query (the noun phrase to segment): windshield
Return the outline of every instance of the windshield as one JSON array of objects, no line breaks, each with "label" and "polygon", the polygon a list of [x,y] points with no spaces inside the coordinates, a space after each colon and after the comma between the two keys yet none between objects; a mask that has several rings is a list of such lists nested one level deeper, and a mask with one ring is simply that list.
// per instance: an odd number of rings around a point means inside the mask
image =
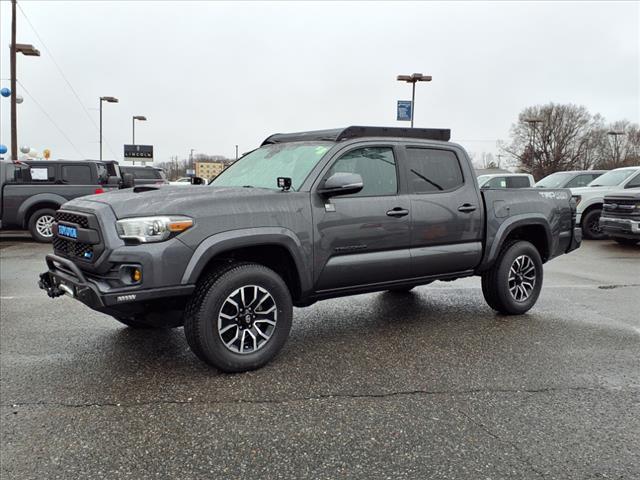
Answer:
[{"label": "windshield", "polygon": [[626,179],[639,170],[627,169],[623,170],[613,170],[606,173],[592,181],[588,186],[590,187],[605,186],[616,186],[622,183]]},{"label": "windshield", "polygon": [[546,188],[559,188],[565,185],[575,174],[567,172],[563,172],[561,173],[554,173],[542,179],[536,183],[535,187]]},{"label": "windshield", "polygon": [[292,190],[298,190],[312,169],[332,146],[333,142],[293,142],[289,143],[268,145],[259,148],[244,156],[224,171],[209,184],[216,187],[251,187],[277,189],[277,177],[290,177],[292,181]]}]

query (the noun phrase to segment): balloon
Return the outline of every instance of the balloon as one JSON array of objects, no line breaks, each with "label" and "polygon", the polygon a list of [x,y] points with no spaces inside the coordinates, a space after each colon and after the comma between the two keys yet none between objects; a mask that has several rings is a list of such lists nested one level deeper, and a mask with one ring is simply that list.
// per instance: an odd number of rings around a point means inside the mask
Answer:
[{"label": "balloon", "polygon": [[1,144],[0,145],[0,154],[4,154],[7,153],[8,150],[6,146]]},{"label": "balloon", "polygon": [[10,89],[5,87],[5,88],[0,89],[0,95],[2,95],[4,97],[8,97],[11,95],[11,91]]},{"label": "balloon", "polygon": [[20,95],[16,95],[16,102],[17,104],[21,104],[23,101],[24,100],[22,96]]},{"label": "balloon", "polygon": [[28,157],[29,156],[33,158],[37,158],[38,156],[38,151],[34,149],[30,149],[28,153]]},{"label": "balloon", "polygon": [[28,152],[32,149],[28,146],[24,145],[25,146],[20,147],[20,151],[25,154],[30,153]]}]

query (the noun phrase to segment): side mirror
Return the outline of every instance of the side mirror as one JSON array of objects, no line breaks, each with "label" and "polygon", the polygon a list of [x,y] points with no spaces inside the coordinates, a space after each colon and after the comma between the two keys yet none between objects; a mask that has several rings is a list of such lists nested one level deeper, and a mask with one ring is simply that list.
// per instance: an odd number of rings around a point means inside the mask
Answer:
[{"label": "side mirror", "polygon": [[193,185],[203,185],[206,183],[205,178],[193,176],[195,177],[191,177],[191,179],[190,183]]},{"label": "side mirror", "polygon": [[353,173],[337,172],[332,175],[325,181],[323,186],[319,189],[319,193],[327,197],[351,194],[359,192],[363,189],[364,184],[361,175]]},{"label": "side mirror", "polygon": [[135,183],[133,175],[129,173],[124,173],[122,176],[122,188],[130,188],[134,187],[134,183]]}]

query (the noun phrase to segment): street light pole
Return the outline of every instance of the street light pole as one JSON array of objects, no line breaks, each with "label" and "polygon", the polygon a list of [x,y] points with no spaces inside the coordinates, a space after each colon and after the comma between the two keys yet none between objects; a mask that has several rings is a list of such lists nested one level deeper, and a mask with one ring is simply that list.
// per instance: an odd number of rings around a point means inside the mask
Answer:
[{"label": "street light pole", "polygon": [[235,145],[235,159],[237,162],[238,158],[238,145]]},{"label": "street light pole", "polygon": [[614,164],[613,166],[617,168],[619,166],[620,156],[618,140],[619,135],[620,136],[625,135],[625,131],[610,131],[606,133],[608,136],[613,137],[613,141],[614,145],[613,149],[614,157]]},{"label": "street light pole", "polygon": [[17,0],[12,0],[12,25],[11,34],[10,57],[10,72],[11,78],[10,82],[11,96],[11,157],[14,161],[18,160],[17,121],[17,90],[16,57],[18,52],[28,56],[40,56],[40,52],[31,45],[27,44],[16,44],[16,10]]},{"label": "street light pole", "polygon": [[138,115],[132,117],[132,144],[135,145],[135,121],[137,120],[141,121],[145,121],[148,119],[144,116]]},{"label": "street light pole", "polygon": [[432,80],[432,76],[426,75],[419,73],[414,73],[410,75],[398,75],[397,78],[398,81],[403,81],[408,83],[412,83],[412,90],[411,113],[411,129],[414,125],[415,99],[415,87],[417,82],[423,82],[421,81],[429,82]]},{"label": "street light pole", "polygon": [[99,124],[99,140],[100,148],[99,159],[102,160],[103,156],[103,152],[102,145],[103,141],[102,128],[103,123],[102,120],[102,105],[103,101],[110,103],[118,103],[119,100],[117,98],[109,96],[100,97],[100,101],[99,116],[100,117]]}]

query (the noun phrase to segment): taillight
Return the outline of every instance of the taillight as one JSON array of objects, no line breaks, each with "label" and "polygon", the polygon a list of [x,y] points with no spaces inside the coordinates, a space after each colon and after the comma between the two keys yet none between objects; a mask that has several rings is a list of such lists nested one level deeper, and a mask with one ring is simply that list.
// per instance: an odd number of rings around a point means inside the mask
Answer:
[{"label": "taillight", "polygon": [[101,194],[105,192],[103,188],[96,188],[94,192],[94,194]]}]

